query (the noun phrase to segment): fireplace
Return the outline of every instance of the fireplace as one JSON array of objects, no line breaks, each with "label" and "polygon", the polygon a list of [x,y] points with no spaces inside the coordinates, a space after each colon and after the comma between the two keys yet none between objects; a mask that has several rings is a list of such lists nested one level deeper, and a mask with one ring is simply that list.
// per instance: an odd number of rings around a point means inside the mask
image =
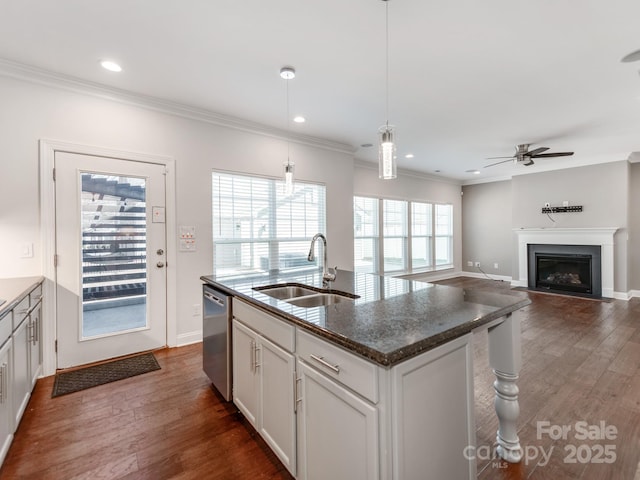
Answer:
[{"label": "fireplace", "polygon": [[601,253],[601,247],[593,245],[565,245],[543,244],[527,244],[528,256],[528,285],[530,289],[596,298],[600,298],[602,294]]}]

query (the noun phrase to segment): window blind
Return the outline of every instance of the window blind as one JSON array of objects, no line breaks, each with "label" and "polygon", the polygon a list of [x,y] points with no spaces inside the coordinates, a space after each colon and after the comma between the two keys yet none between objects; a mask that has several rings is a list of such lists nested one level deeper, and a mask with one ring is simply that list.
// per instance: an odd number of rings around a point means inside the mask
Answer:
[{"label": "window blind", "polygon": [[274,269],[285,270],[316,268],[318,262],[307,262],[307,256],[311,238],[317,233],[326,231],[326,202],[324,185],[295,181],[293,193],[286,195],[283,181],[268,178],[213,171],[212,176],[213,272],[218,277],[265,273]]}]

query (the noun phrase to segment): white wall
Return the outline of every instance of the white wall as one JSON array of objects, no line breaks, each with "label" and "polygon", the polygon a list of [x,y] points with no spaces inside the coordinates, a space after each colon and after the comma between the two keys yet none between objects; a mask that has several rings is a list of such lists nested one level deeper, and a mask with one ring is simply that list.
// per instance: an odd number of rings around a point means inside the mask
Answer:
[{"label": "white wall", "polygon": [[[631,288],[628,281],[631,258],[627,249],[635,247],[628,242],[629,220],[634,205],[630,185],[630,166],[626,160],[611,163],[514,176],[511,181],[465,186],[463,221],[465,256],[477,256],[485,252],[501,250],[511,256],[511,272],[502,273],[519,279],[517,256],[517,240],[514,234],[506,229],[542,227],[548,228],[561,227],[619,227],[615,237],[615,269],[614,291],[624,295]],[[583,205],[583,212],[546,215],[540,212],[546,201],[553,206],[561,206],[566,199],[572,205]],[[486,218],[497,213],[498,219],[488,220],[491,230],[487,231],[485,219],[479,223],[478,218]],[[505,218],[510,210],[511,218]]]},{"label": "white wall", "polygon": [[[463,270],[480,274],[480,270],[474,266],[469,267],[466,262],[480,262],[482,271],[489,275],[498,275],[511,278],[512,272],[512,264],[517,263],[512,254],[512,245],[513,233],[512,220],[511,181],[501,181],[464,186],[462,199],[463,217],[463,234],[462,239],[463,251]],[[497,262],[498,268],[494,267]]]},{"label": "white wall", "polygon": [[355,196],[371,196],[379,198],[420,201],[438,203],[448,203],[453,206],[454,224],[454,270],[459,271],[461,267],[462,253],[462,220],[461,187],[459,183],[442,181],[423,175],[415,173],[398,171],[398,177],[394,180],[382,180],[378,178],[378,166],[372,163],[356,162],[354,169],[354,176],[353,191]]},{"label": "white wall", "polygon": [[[98,97],[0,76],[0,179],[0,277],[10,277],[39,275],[43,272],[40,234],[38,141],[44,139],[111,148],[118,150],[173,157],[176,162],[177,225],[194,225],[197,229],[198,250],[194,253],[177,253],[177,324],[178,342],[196,340],[201,330],[201,318],[193,315],[192,305],[201,303],[201,275],[210,275],[212,268],[211,210],[211,169],[219,169],[279,177],[286,157],[286,139],[224,127]],[[291,142],[291,158],[296,164],[296,178],[325,184],[327,189],[327,236],[330,242],[329,262],[346,270],[353,267],[353,248],[331,248],[331,245],[352,245],[353,158],[346,149],[327,149],[312,145]],[[34,258],[20,259],[20,243],[34,243]]]}]

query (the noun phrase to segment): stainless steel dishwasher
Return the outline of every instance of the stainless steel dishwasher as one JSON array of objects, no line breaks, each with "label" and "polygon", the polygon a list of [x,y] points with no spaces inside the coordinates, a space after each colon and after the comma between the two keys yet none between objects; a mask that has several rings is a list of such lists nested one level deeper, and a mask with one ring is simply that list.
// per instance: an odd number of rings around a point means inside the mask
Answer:
[{"label": "stainless steel dishwasher", "polygon": [[203,285],[203,369],[215,387],[227,401],[231,401],[232,393],[231,332],[232,297],[208,285]]}]

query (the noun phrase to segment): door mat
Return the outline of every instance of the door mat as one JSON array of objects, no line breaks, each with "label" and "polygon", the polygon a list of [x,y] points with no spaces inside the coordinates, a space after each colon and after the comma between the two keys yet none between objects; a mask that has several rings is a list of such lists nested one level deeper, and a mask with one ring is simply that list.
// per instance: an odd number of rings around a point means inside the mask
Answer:
[{"label": "door mat", "polygon": [[52,398],[112,382],[135,376],[157,370],[161,368],[152,352],[147,353],[75,370],[56,374],[55,381],[53,387]]}]

